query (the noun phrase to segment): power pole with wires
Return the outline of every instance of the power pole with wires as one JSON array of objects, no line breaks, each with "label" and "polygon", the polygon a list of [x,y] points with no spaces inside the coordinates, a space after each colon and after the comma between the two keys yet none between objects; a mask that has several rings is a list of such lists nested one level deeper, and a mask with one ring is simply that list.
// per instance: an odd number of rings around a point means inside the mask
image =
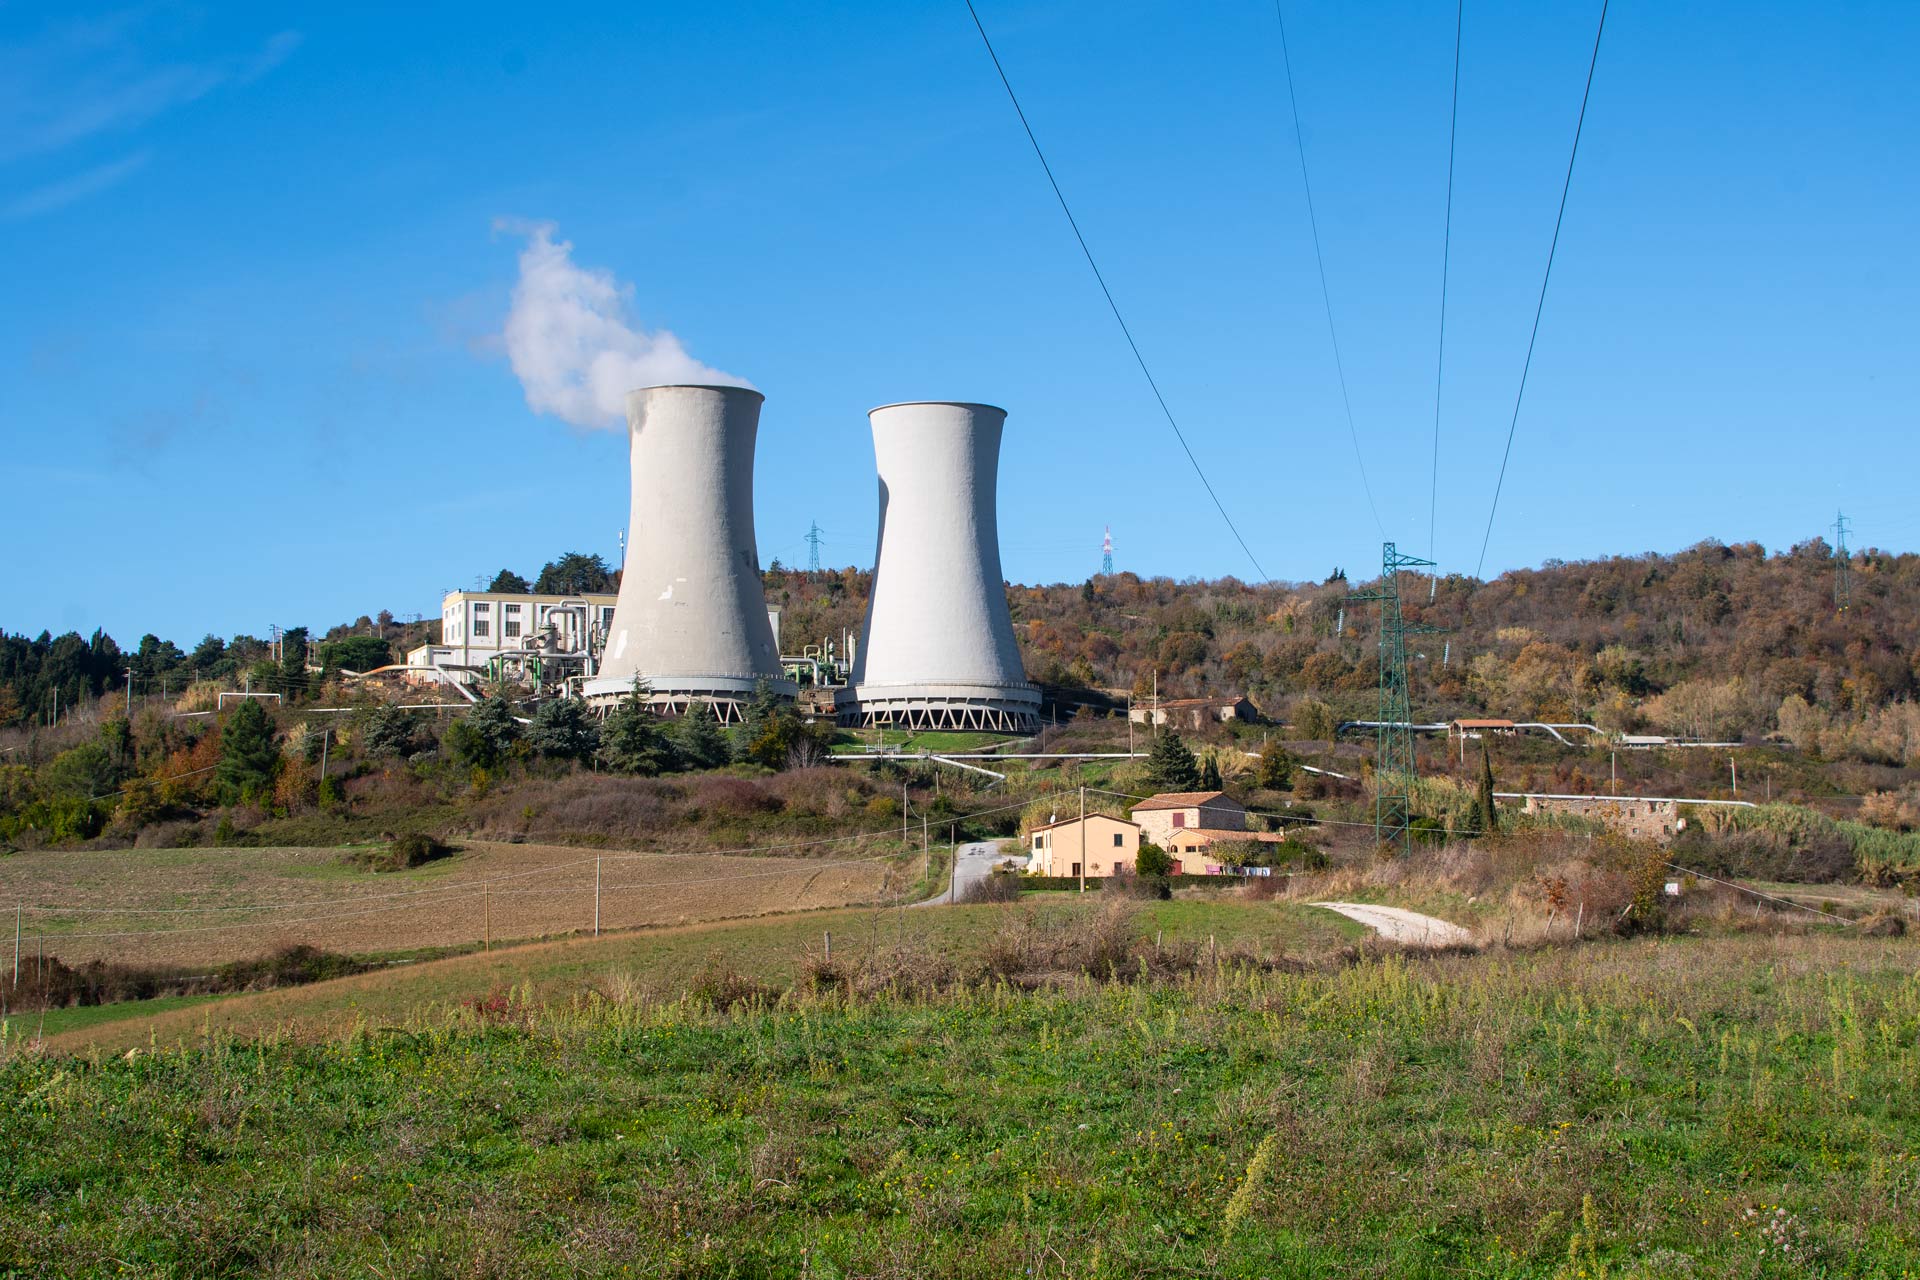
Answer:
[{"label": "power pole with wires", "polygon": [[816,522],[810,522],[810,528],[806,540],[809,546],[809,554],[808,573],[817,574],[821,569],[820,557],[821,531]]},{"label": "power pole with wires", "polygon": [[1106,526],[1103,541],[1102,567],[1101,572],[1103,576],[1110,576],[1113,572],[1113,546],[1110,526]]},{"label": "power pole with wires", "polygon": [[1435,632],[1438,628],[1422,625],[1408,626],[1402,617],[1399,572],[1406,567],[1431,567],[1431,561],[1399,553],[1391,541],[1383,546],[1383,570],[1378,591],[1350,596],[1350,600],[1380,603],[1378,724],[1374,777],[1376,839],[1382,847],[1397,841],[1405,852],[1410,850],[1409,826],[1416,770],[1407,668],[1406,635]]},{"label": "power pole with wires", "polygon": [[1833,527],[1836,533],[1836,546],[1834,554],[1836,573],[1834,589],[1835,612],[1844,613],[1850,608],[1850,555],[1846,541],[1849,523],[1843,513],[1837,512],[1836,521]]}]

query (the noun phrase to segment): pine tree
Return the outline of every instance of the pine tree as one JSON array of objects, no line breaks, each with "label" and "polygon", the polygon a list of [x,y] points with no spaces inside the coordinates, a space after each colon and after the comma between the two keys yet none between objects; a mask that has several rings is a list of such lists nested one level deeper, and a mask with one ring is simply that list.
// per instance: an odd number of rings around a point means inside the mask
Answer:
[{"label": "pine tree", "polygon": [[629,693],[605,720],[601,728],[599,758],[611,771],[650,776],[670,771],[677,765],[674,750],[649,702],[650,690],[645,681],[636,677]]},{"label": "pine tree", "polygon": [[729,744],[710,703],[696,700],[676,726],[675,745],[689,767],[704,769],[718,768],[728,762],[731,754]]},{"label": "pine tree", "polygon": [[1482,739],[1482,768],[1476,804],[1476,824],[1482,834],[1491,834],[1498,830],[1498,816],[1494,794],[1494,782],[1487,743]]},{"label": "pine tree", "polygon": [[273,741],[273,725],[258,700],[245,699],[230,713],[221,733],[221,757],[215,774],[223,802],[231,804],[259,793],[271,785],[278,762],[278,752]]},{"label": "pine tree", "polygon": [[1154,785],[1165,791],[1186,791],[1198,789],[1201,781],[1201,772],[1194,756],[1177,733],[1169,731],[1155,738],[1148,760],[1148,776]]},{"label": "pine tree", "polygon": [[534,714],[525,737],[530,748],[544,757],[584,762],[590,760],[599,743],[599,727],[584,702],[577,698],[557,698],[544,703]]},{"label": "pine tree", "polygon": [[467,732],[455,738],[455,751],[468,763],[491,769],[504,762],[521,735],[521,727],[513,715],[511,702],[502,694],[494,694],[484,699],[470,710],[462,722]]}]

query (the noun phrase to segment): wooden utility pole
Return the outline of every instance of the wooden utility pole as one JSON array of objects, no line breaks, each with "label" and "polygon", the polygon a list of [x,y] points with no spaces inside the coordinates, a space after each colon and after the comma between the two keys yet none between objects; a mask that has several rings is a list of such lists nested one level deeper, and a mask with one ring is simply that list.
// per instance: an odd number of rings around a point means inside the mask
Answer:
[{"label": "wooden utility pole", "polygon": [[1079,892],[1084,893],[1086,885],[1087,850],[1086,833],[1086,801],[1085,797],[1086,789],[1083,783],[1079,789],[1079,835],[1080,859],[1078,864],[1079,872]]}]

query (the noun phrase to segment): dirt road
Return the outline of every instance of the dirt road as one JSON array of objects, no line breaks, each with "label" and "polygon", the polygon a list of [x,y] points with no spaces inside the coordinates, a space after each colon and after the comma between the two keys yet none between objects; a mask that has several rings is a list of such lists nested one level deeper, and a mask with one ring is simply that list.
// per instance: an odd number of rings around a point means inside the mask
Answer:
[{"label": "dirt road", "polygon": [[1462,927],[1444,920],[1403,909],[1378,905],[1335,902],[1321,902],[1310,904],[1337,912],[1365,925],[1390,940],[1417,947],[1441,947],[1473,944],[1473,935]]}]

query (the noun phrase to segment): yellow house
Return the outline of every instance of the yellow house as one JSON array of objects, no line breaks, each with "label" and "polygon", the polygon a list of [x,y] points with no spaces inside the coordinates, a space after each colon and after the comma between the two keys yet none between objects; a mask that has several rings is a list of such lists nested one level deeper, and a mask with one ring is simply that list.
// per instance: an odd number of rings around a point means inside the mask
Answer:
[{"label": "yellow house", "polygon": [[1089,814],[1086,819],[1072,818],[1033,828],[1029,835],[1028,871],[1041,875],[1075,877],[1082,875],[1097,877],[1134,873],[1142,829],[1135,823],[1103,814]]}]

